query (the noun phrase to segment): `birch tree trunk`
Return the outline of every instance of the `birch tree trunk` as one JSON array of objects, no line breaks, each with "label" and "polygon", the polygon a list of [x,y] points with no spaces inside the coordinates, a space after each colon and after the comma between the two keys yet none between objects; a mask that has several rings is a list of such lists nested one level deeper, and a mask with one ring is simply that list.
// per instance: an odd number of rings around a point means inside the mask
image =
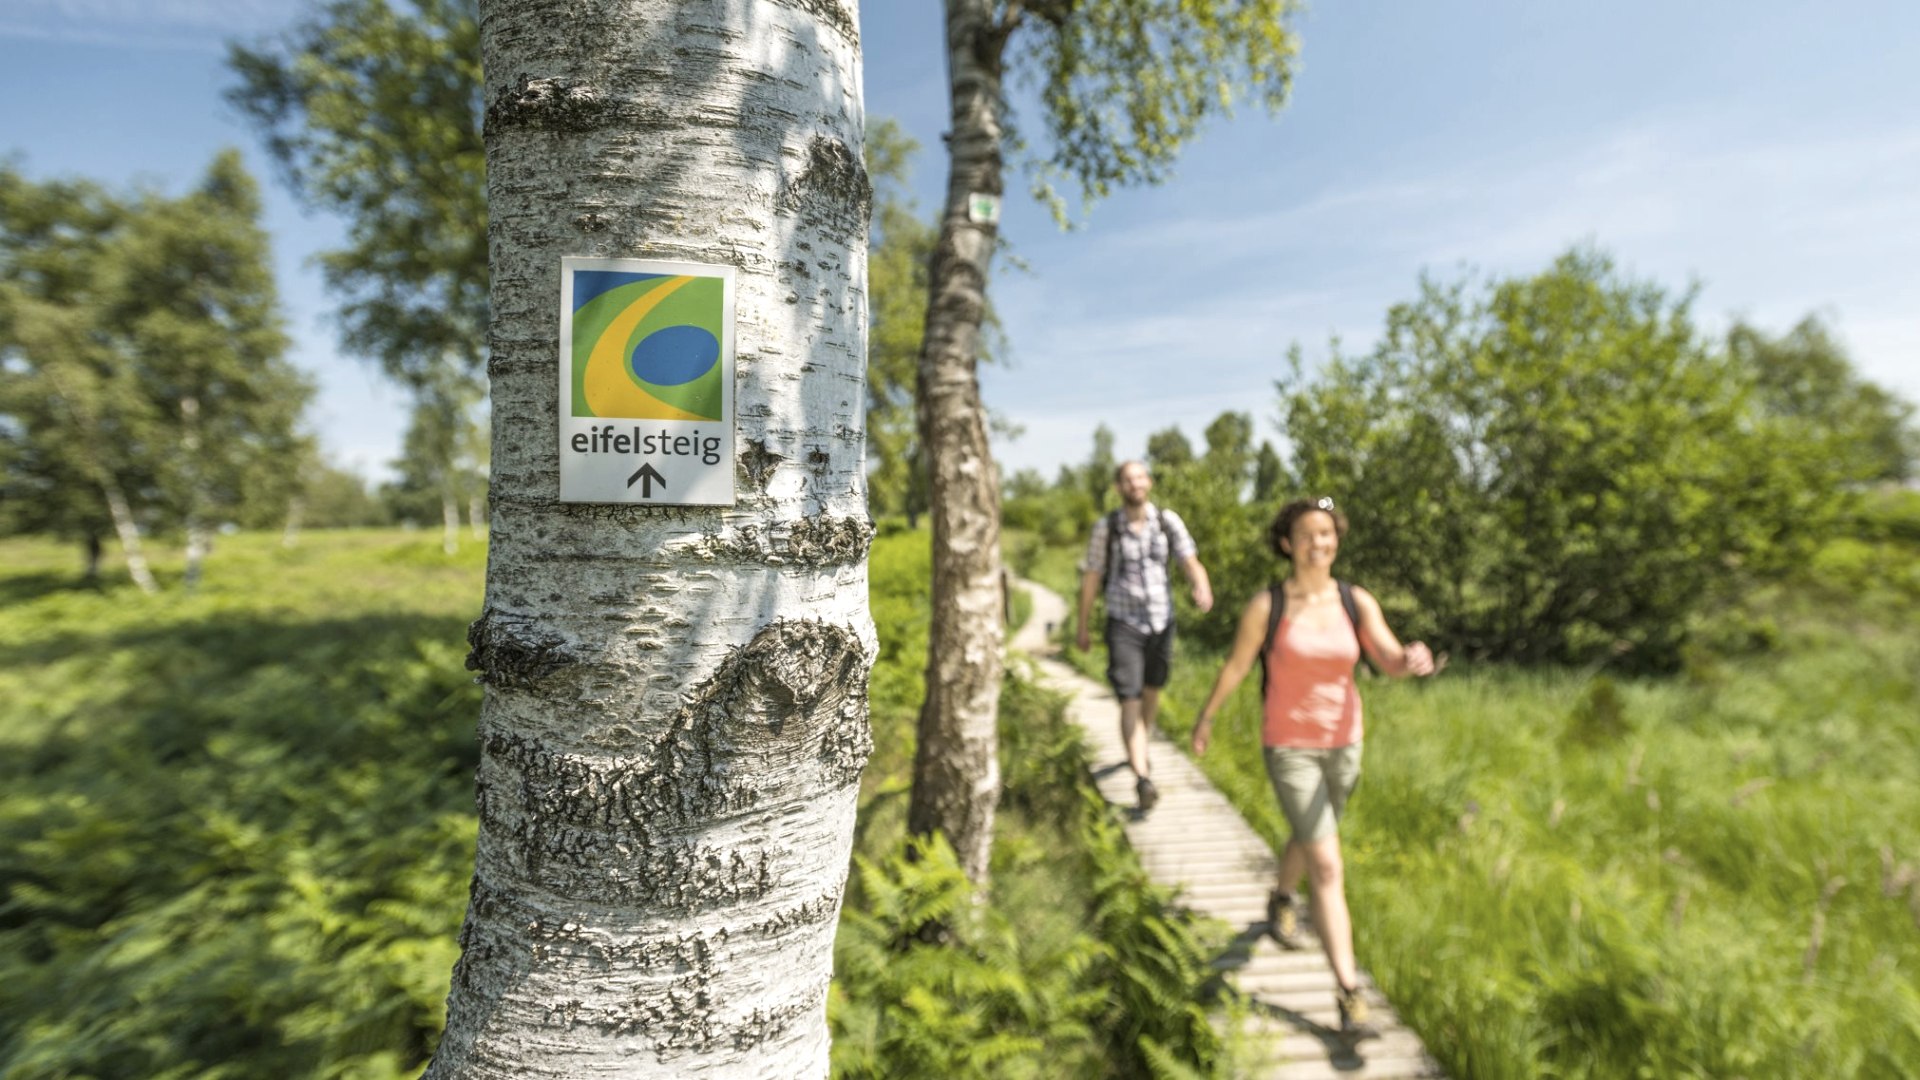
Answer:
[{"label": "birch tree trunk", "polygon": [[[480,723],[478,858],[444,1035],[428,1077],[806,1077],[827,1075],[826,991],[851,842],[858,778],[871,749],[865,685],[875,646],[867,605],[863,448],[866,229],[871,193],[861,162],[862,112],[855,5],[849,0],[627,0],[601,7],[564,0],[481,0],[491,257],[492,515],[485,611],[470,631],[472,665],[487,687]],[[674,259],[736,268],[736,506],[724,509],[558,503],[557,371],[560,264],[568,256]]]},{"label": "birch tree trunk", "polygon": [[138,529],[123,491],[117,480],[109,476],[101,482],[103,494],[132,579],[145,594],[157,594],[158,586],[150,571],[142,549]]},{"label": "birch tree trunk", "polygon": [[283,547],[291,548],[297,546],[306,502],[304,496],[295,494],[289,502],[281,543]]},{"label": "birch tree trunk", "polygon": [[443,515],[443,552],[448,555],[457,554],[460,525],[460,510],[450,479],[442,479],[441,499]]},{"label": "birch tree trunk", "polygon": [[182,421],[181,468],[185,486],[185,526],[186,540],[183,585],[190,593],[197,588],[205,560],[211,546],[205,514],[206,499],[203,494],[203,484],[199,458],[201,446],[198,420],[199,404],[196,398],[190,396],[181,399],[178,406]]},{"label": "birch tree trunk", "polygon": [[1000,117],[1003,34],[996,28],[991,0],[949,0],[946,6],[951,115],[948,193],[938,241],[929,270],[929,304],[919,374],[920,440],[930,459],[933,580],[925,701],[920,715],[908,825],[914,834],[939,830],[946,835],[973,883],[985,887],[999,785],[996,723],[1002,664],[998,477],[991,455],[976,375],[989,261],[996,241],[997,223],[972,220],[969,209],[972,193],[1001,194],[1003,185]]}]

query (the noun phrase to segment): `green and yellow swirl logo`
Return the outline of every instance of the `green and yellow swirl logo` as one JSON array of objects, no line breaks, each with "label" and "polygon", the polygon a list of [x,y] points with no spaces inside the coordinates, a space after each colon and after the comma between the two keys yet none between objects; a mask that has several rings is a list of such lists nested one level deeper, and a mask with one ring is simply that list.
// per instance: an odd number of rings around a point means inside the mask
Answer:
[{"label": "green and yellow swirl logo", "polygon": [[573,378],[572,415],[579,417],[712,421],[722,419],[724,405],[721,358],[725,291],[724,278],[581,269],[573,276],[572,371]]}]

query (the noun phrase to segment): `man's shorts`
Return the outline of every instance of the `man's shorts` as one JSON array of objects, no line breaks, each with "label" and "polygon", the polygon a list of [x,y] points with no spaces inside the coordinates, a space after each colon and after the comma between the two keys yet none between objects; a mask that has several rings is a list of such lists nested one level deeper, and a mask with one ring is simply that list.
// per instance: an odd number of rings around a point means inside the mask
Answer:
[{"label": "man's shorts", "polygon": [[1322,840],[1337,834],[1338,821],[1359,778],[1361,769],[1362,743],[1356,742],[1347,746],[1323,749],[1292,747],[1264,747],[1263,754],[1271,783],[1292,831],[1292,839],[1303,842]]},{"label": "man's shorts", "polygon": [[1107,676],[1117,698],[1123,701],[1140,698],[1143,687],[1162,688],[1168,683],[1175,628],[1171,620],[1161,632],[1153,633],[1115,619],[1108,619],[1104,637],[1108,648]]}]

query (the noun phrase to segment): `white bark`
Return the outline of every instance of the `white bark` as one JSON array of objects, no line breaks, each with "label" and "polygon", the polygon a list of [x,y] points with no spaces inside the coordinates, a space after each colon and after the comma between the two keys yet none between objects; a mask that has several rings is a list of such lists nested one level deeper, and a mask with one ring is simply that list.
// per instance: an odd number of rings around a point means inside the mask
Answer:
[{"label": "white bark", "polygon": [[184,587],[190,592],[197,588],[204,560],[210,550],[211,544],[205,520],[206,500],[203,495],[199,457],[200,439],[198,423],[199,405],[197,398],[189,396],[180,400],[179,407],[182,419],[181,467],[186,489],[185,526],[186,535]]},{"label": "white bark", "polygon": [[450,485],[443,485],[442,496],[443,524],[443,552],[448,555],[454,555],[458,550],[458,541],[460,526],[460,513],[458,504]]},{"label": "white bark", "polygon": [[205,559],[210,552],[212,545],[210,533],[201,517],[189,519],[186,530],[185,564],[183,586],[190,591],[196,588],[201,576]]},{"label": "white bark", "polygon": [[[871,748],[864,688],[875,645],[866,602],[863,453],[865,234],[870,192],[861,164],[861,102],[854,4],[840,0],[629,0],[610,8],[554,0],[482,0],[492,282],[492,513],[486,608],[470,634],[483,683],[477,865],[444,1037],[428,1077],[809,1077],[828,1071],[824,1005],[861,769]],[[728,509],[558,504],[557,355],[560,259],[565,256],[650,258],[736,267],[738,506]]]},{"label": "white bark", "polygon": [[124,494],[116,480],[109,478],[101,483],[116,533],[121,544],[131,577],[142,591],[150,595],[157,593],[158,586],[151,573],[141,547],[139,532]]},{"label": "white bark", "polygon": [[485,499],[483,494],[477,492],[469,496],[468,507],[468,523],[471,534],[476,538],[484,538],[486,534],[486,523]]},{"label": "white bark", "polygon": [[305,496],[295,495],[290,501],[281,543],[283,547],[291,548],[297,545],[305,507]]}]

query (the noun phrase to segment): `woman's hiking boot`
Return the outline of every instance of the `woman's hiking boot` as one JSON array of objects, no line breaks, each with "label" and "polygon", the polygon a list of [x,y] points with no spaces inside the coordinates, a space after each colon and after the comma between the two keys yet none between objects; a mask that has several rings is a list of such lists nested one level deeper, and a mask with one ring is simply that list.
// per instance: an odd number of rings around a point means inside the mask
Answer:
[{"label": "woman's hiking boot", "polygon": [[1365,1026],[1369,1017],[1369,1007],[1358,986],[1350,989],[1342,987],[1336,990],[1336,1003],[1338,1008],[1340,1027],[1339,1032],[1342,1037],[1351,1040],[1359,1039],[1369,1031]]},{"label": "woman's hiking boot", "polygon": [[1278,945],[1289,950],[1296,950],[1302,947],[1299,904],[1294,895],[1279,889],[1270,891],[1267,907],[1268,933]]},{"label": "woman's hiking boot", "polygon": [[1159,796],[1156,787],[1150,778],[1140,777],[1136,784],[1137,803],[1138,809],[1143,814],[1149,811],[1157,804]]}]

